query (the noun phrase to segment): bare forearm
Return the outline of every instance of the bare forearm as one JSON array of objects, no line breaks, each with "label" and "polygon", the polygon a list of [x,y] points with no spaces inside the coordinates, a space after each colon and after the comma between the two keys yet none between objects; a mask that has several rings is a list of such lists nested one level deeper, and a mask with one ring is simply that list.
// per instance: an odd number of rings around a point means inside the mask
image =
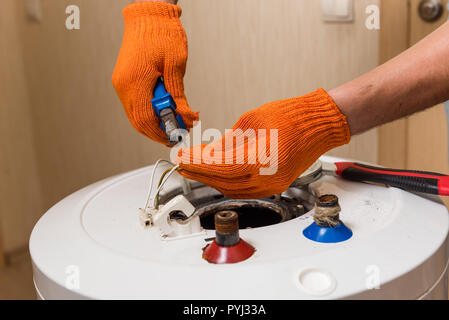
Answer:
[{"label": "bare forearm", "polygon": [[403,117],[445,101],[449,99],[449,23],[447,23],[417,44],[395,58],[364,75],[335,89],[329,91],[329,94],[347,117],[352,135],[358,134],[377,126]]}]

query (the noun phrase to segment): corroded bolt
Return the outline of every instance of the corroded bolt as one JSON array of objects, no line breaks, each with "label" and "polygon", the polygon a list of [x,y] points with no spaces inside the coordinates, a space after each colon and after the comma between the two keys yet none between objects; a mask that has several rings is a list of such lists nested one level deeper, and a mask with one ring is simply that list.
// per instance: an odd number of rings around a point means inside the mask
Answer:
[{"label": "corroded bolt", "polygon": [[316,224],[322,227],[335,227],[340,224],[339,214],[341,210],[339,204],[337,195],[321,195],[317,200],[315,205],[315,209],[314,220]]},{"label": "corroded bolt", "polygon": [[238,214],[234,211],[222,211],[215,214],[216,243],[221,246],[230,247],[238,244],[240,240],[239,233]]}]

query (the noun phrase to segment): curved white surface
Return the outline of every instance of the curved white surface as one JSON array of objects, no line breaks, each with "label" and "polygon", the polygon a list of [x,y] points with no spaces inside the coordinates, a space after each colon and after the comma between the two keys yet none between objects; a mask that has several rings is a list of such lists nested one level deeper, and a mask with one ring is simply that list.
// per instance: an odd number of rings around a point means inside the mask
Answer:
[{"label": "curved white surface", "polygon": [[[152,167],[148,167],[95,183],[65,198],[53,207],[39,220],[31,235],[30,250],[33,262],[35,284],[44,299],[82,298],[105,299],[229,299],[241,299],[392,298],[415,299],[429,291],[441,278],[448,260],[447,238],[449,227],[448,212],[442,204],[396,189],[344,181],[333,177],[324,177],[310,186],[319,193],[333,193],[338,195],[342,209],[341,218],[354,234],[348,241],[336,244],[323,244],[310,241],[302,235],[302,230],[312,222],[312,212],[293,220],[273,226],[240,231],[241,237],[256,247],[257,251],[249,260],[233,265],[211,265],[201,258],[202,248],[207,244],[203,239],[215,236],[213,230],[202,236],[175,241],[161,241],[158,231],[140,227],[137,210],[144,203]],[[304,275],[301,284],[297,283],[301,270],[320,270]],[[313,294],[313,286],[319,289],[326,285],[330,287],[322,294]],[[381,289],[369,289],[378,277]],[[178,186],[178,181],[171,179],[168,189]],[[323,161],[335,161],[339,159],[323,157]],[[332,275],[327,281],[324,275]]]}]

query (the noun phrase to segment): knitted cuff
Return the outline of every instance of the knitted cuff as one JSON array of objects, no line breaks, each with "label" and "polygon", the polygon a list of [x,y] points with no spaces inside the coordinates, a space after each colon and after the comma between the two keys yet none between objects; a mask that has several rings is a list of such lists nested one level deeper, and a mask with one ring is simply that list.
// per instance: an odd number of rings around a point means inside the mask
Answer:
[{"label": "knitted cuff", "polygon": [[171,19],[172,18],[179,19],[182,13],[182,9],[178,6],[158,1],[148,1],[144,2],[139,2],[128,5],[123,11],[123,15],[125,19],[125,21],[130,19],[144,17],[151,17],[151,16]]},{"label": "knitted cuff", "polygon": [[[349,143],[351,136],[348,124],[345,115],[343,115],[335,103],[325,90],[321,88],[317,90],[301,97],[292,99],[293,101],[285,105],[284,116],[291,119],[296,131],[300,131],[300,137],[304,138],[308,137],[307,141],[318,146],[322,146],[320,152],[324,153],[333,148]],[[300,104],[300,108],[296,107]],[[290,106],[295,105],[295,107]]]},{"label": "knitted cuff", "polygon": [[135,38],[140,41],[144,40],[149,36],[158,41],[167,37],[181,37],[185,43],[187,42],[184,30],[180,20],[180,18],[182,11],[179,6],[157,1],[150,1],[146,2],[139,2],[128,5],[123,11],[123,14],[125,22],[125,36]]}]

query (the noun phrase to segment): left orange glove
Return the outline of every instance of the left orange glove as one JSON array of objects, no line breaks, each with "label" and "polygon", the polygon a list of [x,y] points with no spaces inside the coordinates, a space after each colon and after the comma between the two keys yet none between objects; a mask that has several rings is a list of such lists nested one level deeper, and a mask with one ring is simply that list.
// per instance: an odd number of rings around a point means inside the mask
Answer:
[{"label": "left orange glove", "polygon": [[182,117],[187,128],[191,128],[194,121],[198,120],[198,114],[190,109],[185,96],[183,80],[188,54],[186,35],[180,20],[182,10],[178,6],[156,1],[134,3],[127,6],[123,11],[125,26],[124,38],[117,62],[112,77],[113,84],[131,123],[138,131],[151,139],[170,147],[167,137],[160,127],[159,120],[153,111],[151,103],[154,88],[157,80],[160,76],[164,76],[164,82],[167,90],[173,97],[177,105],[177,111]]}]

